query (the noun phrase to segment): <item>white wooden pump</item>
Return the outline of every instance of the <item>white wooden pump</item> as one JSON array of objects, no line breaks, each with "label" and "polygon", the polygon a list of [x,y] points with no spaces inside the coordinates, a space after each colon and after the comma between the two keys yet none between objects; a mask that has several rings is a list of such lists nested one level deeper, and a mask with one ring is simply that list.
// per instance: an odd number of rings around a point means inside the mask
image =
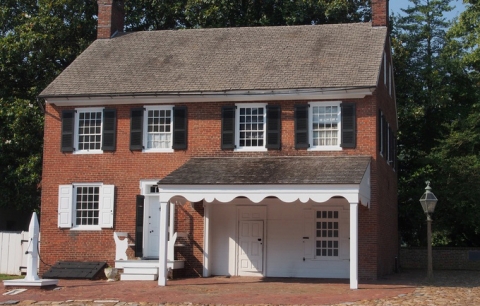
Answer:
[{"label": "white wooden pump", "polygon": [[31,220],[29,227],[29,244],[27,252],[27,273],[25,279],[9,280],[4,280],[4,286],[17,286],[15,287],[32,286],[39,287],[46,286],[57,285],[58,281],[57,279],[42,279],[37,275],[39,254],[38,255],[39,232],[39,225],[37,217],[37,213],[33,212]]}]

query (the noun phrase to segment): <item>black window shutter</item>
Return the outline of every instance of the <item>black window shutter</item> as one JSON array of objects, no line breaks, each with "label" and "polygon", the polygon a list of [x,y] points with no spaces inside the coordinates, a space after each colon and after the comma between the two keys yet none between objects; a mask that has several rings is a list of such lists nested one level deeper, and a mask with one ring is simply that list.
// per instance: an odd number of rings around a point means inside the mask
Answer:
[{"label": "black window shutter", "polygon": [[388,162],[393,168],[394,162],[394,136],[393,132],[390,127],[388,130],[389,134],[388,154]]},{"label": "black window shutter", "polygon": [[136,216],[135,239],[135,257],[143,257],[143,231],[144,209],[144,202],[145,196],[141,195],[137,195],[136,198]]},{"label": "black window shutter", "polygon": [[142,150],[143,148],[143,121],[144,109],[142,108],[134,108],[136,109],[131,109],[131,120],[130,143],[130,150],[134,151],[135,150]]},{"label": "black window shutter", "polygon": [[280,150],[281,148],[281,111],[280,106],[266,106],[266,124],[267,124],[266,128],[267,132],[266,147],[267,149],[271,149]]},{"label": "black window shutter", "polygon": [[341,122],[342,126],[341,147],[346,148],[356,148],[356,103],[341,103],[341,114],[342,118]]},{"label": "black window shutter", "polygon": [[172,148],[179,150],[187,150],[187,107],[185,106],[173,107],[174,120],[173,133],[173,144]]},{"label": "black window shutter", "polygon": [[394,170],[397,170],[397,162],[398,164],[397,155],[397,140],[394,134],[393,136],[393,166]]},{"label": "black window shutter", "polygon": [[222,108],[222,130],[221,145],[221,149],[235,149],[235,106],[226,106]]},{"label": "black window shutter", "polygon": [[61,143],[61,151],[64,152],[71,152],[75,151],[73,146],[74,142],[75,110],[65,110],[63,111],[62,112],[62,120]]},{"label": "black window shutter", "polygon": [[387,157],[388,141],[388,124],[385,119],[385,117],[382,118],[384,118],[383,123],[382,130],[383,128],[383,146],[382,150],[384,158],[388,161]]},{"label": "black window shutter", "polygon": [[304,148],[309,148],[308,123],[308,105],[295,105],[294,108],[295,132],[295,149]]},{"label": "black window shutter", "polygon": [[103,114],[103,126],[102,149],[104,151],[115,151],[116,147],[116,109],[104,109]]}]

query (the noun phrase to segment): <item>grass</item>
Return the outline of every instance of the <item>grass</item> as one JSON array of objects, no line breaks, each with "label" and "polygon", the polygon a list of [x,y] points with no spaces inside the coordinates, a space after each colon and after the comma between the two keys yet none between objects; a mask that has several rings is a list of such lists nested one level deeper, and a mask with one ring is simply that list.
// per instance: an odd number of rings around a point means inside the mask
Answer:
[{"label": "grass", "polygon": [[0,274],[0,281],[5,280],[17,279],[21,279],[25,277],[26,276],[20,275],[12,275]]}]

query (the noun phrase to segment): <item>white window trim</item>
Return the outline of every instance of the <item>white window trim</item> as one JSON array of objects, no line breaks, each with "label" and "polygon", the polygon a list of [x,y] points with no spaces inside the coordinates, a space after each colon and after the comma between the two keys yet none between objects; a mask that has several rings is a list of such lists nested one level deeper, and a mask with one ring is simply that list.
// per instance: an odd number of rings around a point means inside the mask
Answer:
[{"label": "white window trim", "polygon": [[385,50],[384,52],[384,60],[383,58],[384,64],[384,68],[383,66],[384,74],[384,84],[386,87],[387,83],[387,58]]},{"label": "white window trim", "polygon": [[74,149],[73,154],[102,154],[103,150],[102,149],[96,150],[79,150],[79,136],[80,138],[79,131],[79,116],[81,112],[102,112],[101,131],[100,147],[102,147],[103,137],[103,126],[104,118],[103,113],[104,107],[98,107],[96,108],[76,108],[75,111],[75,116],[74,139],[74,145],[75,151]]},{"label": "white window trim", "polygon": [[389,89],[389,95],[392,96],[392,83],[393,75],[392,66],[393,65],[389,64],[389,87],[388,85]]},{"label": "white window trim", "polygon": [[[73,231],[98,231],[104,228],[113,228],[114,201],[114,194],[112,194],[111,204],[112,208],[111,212],[108,217],[111,218],[109,227],[102,227],[103,222],[102,209],[103,202],[105,197],[104,188],[108,187],[114,192],[114,185],[105,185],[102,183],[95,182],[93,183],[75,183],[67,185],[59,185],[59,206],[63,199],[63,204],[67,204],[69,210],[68,212],[70,221],[67,226],[63,226],[57,225],[61,228],[67,228]],[[76,187],[82,187],[80,186],[100,187],[99,192],[99,225],[77,225],[75,220],[76,210]],[[67,187],[71,188],[71,193],[66,197],[70,198],[68,200],[60,193],[61,187]],[[59,220],[58,223],[60,223],[60,216],[61,212],[59,207]],[[69,203],[65,203],[66,200]],[[65,210],[64,213],[68,213]]]},{"label": "white window trim", "polygon": [[158,185],[158,183],[160,180],[161,179],[156,179],[154,180],[142,180],[141,179],[139,189],[140,187],[140,194],[143,195],[158,195],[158,193],[151,193],[150,191],[150,187],[154,185]]},{"label": "white window trim", "polygon": [[[155,152],[174,153],[173,144],[173,138],[174,116],[173,111],[174,105],[162,105],[160,106],[144,106],[144,110],[143,131],[143,140],[144,148],[141,152],[148,153],[157,153]],[[171,114],[171,118],[170,129],[171,139],[170,148],[147,148],[148,138],[148,111],[152,110],[170,110]]]},{"label": "white window trim", "polygon": [[[309,102],[308,127],[309,139],[310,147],[306,150],[311,151],[341,151],[344,149],[340,146],[341,142],[341,132],[342,134],[341,125],[342,116],[341,111],[341,101],[326,101],[324,102]],[[338,131],[338,144],[334,146],[313,146],[313,127],[312,129],[313,121],[313,106],[337,106],[339,110]]]},{"label": "white window trim", "polygon": [[[266,147],[266,111],[267,103],[253,103],[255,104],[247,103],[236,104],[235,117],[235,147],[234,152],[258,152],[269,151]],[[240,113],[239,109],[244,107],[253,108],[264,108],[264,126],[263,133],[264,137],[263,142],[263,146],[253,147],[240,147]]]}]

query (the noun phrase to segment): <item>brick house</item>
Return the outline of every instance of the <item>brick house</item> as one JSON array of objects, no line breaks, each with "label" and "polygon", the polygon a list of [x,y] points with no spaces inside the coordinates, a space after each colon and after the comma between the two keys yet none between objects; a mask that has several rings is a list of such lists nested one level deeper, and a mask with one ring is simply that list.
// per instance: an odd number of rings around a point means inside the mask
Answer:
[{"label": "brick house", "polygon": [[369,23],[297,26],[209,29],[123,33],[123,3],[115,0],[99,0],[98,39],[40,94],[46,102],[44,154],[41,212],[42,260],[50,264],[60,261],[106,261],[113,264],[119,253],[113,236],[126,236],[126,260],[115,263],[127,271],[127,263],[153,263],[158,270],[158,285],[166,285],[168,268],[187,276],[236,275],[278,277],[349,278],[351,288],[357,288],[359,279],[373,279],[393,272],[398,251],[397,218],[397,179],[395,159],[396,106],[388,30],[388,0],[372,1],[373,21]]}]

